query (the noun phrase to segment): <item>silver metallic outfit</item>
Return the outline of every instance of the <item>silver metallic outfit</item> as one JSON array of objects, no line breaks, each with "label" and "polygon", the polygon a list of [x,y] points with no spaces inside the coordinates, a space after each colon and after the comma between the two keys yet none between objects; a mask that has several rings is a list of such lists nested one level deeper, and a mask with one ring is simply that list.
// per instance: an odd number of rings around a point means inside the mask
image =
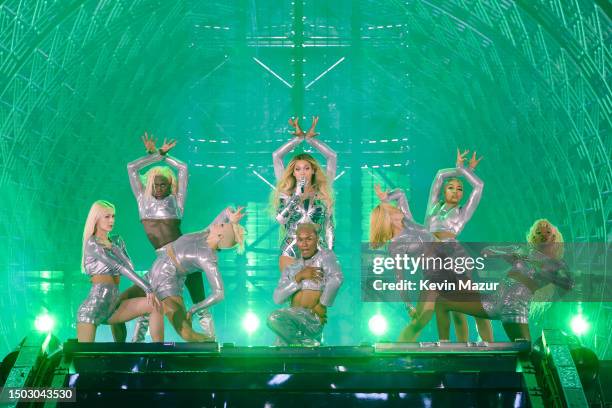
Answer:
[{"label": "silver metallic outfit", "polygon": [[[388,245],[388,251],[391,257],[402,256],[406,254],[413,257],[417,257],[428,253],[431,247],[431,243],[437,240],[426,228],[415,221],[411,213],[405,193],[400,189],[396,189],[388,193],[386,202],[391,201],[396,201],[398,209],[403,213],[404,217],[402,221],[403,227],[400,235],[392,238]],[[406,279],[412,280],[415,276],[407,276],[406,273],[410,273],[403,269],[395,269],[396,281],[400,282]],[[412,301],[409,291],[402,291],[401,296],[407,307],[411,307]],[[425,275],[429,278],[425,270]]]},{"label": "silver metallic outfit", "polygon": [[[137,199],[140,219],[182,219],[184,208],[188,178],[188,172],[186,164],[168,155],[162,155],[158,152],[146,156],[129,163],[127,167],[130,183],[133,193]],[[164,161],[174,167],[178,170],[178,183],[176,195],[171,194],[161,199],[157,199],[151,195],[145,197],[144,190],[139,171],[146,166],[160,161]]]},{"label": "silver metallic outfit", "polygon": [[[453,238],[435,239],[445,244],[433,245],[434,256],[444,259],[449,257],[456,258],[463,258],[470,256],[465,249],[456,239],[472,216],[479,204],[483,192],[484,184],[472,169],[463,167],[439,170],[432,184],[426,214],[425,225],[431,233],[442,232],[450,232],[456,236]],[[445,201],[440,199],[440,193],[446,179],[464,176],[472,187],[472,191],[464,206],[447,207]],[[467,280],[472,278],[472,272],[456,272],[452,270],[439,269],[427,271],[427,277],[435,282]]]},{"label": "silver metallic outfit", "polygon": [[[297,258],[296,245],[296,230],[298,225],[302,223],[314,223],[319,225],[322,231],[319,235],[319,249],[325,248],[332,251],[334,243],[334,225],[333,216],[325,201],[317,198],[302,201],[296,185],[296,191],[291,195],[280,193],[276,219],[279,223],[285,227],[285,234],[281,244],[281,255]],[[273,153],[274,172],[278,183],[282,178],[285,168],[283,160],[286,154],[304,140],[319,151],[326,159],[326,173],[330,189],[332,188],[337,169],[337,155],[328,145],[316,138],[295,137],[291,139]]]},{"label": "silver metallic outfit", "polygon": [[[482,194],[484,184],[480,178],[478,178],[472,169],[461,167],[451,169],[443,169],[438,171],[431,188],[427,209],[425,225],[430,232],[450,232],[458,236],[472,216],[480,201]],[[448,208],[444,202],[440,200],[440,191],[447,178],[464,176],[472,186],[472,191],[465,205]]]},{"label": "silver metallic outfit", "polygon": [[[113,276],[124,275],[148,294],[152,291],[150,285],[134,272],[132,263],[127,253],[124,241],[118,236],[110,236],[111,248],[105,248],[93,235],[86,241],[84,256],[84,272],[90,276],[107,275]],[[87,297],[81,305],[77,313],[77,323],[89,323],[97,325],[105,323],[112,315],[120,303],[118,285],[106,283],[93,284]]]},{"label": "silver metallic outfit", "polygon": [[[170,296],[182,296],[185,277],[190,273],[203,271],[213,292],[202,301],[193,305],[189,310],[190,313],[195,314],[202,309],[206,309],[224,299],[224,289],[222,280],[217,267],[217,256],[214,250],[208,247],[207,240],[209,228],[202,231],[183,235],[173,242],[157,250],[157,257],[148,275],[151,286],[161,301]],[[227,219],[227,210],[225,210],[210,224],[212,225],[220,223]]]},{"label": "silver metallic outfit", "polygon": [[392,239],[389,244],[389,252],[394,256],[397,254],[410,254],[414,256],[420,255],[427,249],[428,243],[435,242],[436,238],[423,226],[415,222],[410,210],[405,194],[401,189],[395,189],[388,194],[387,201],[396,201],[398,208],[404,215],[403,224],[403,228],[400,235]]},{"label": "silver metallic outfit", "polygon": [[[281,304],[292,298],[295,293],[301,290],[312,290],[322,292],[318,303],[327,307],[332,306],[338,291],[343,281],[343,275],[336,257],[332,251],[321,249],[309,259],[301,258],[285,268],[274,292],[273,299],[276,304]],[[320,344],[323,327],[319,317],[311,309],[291,306],[273,311],[268,318],[267,323],[271,330],[278,334],[277,345],[286,345],[291,344],[307,346],[315,346]],[[294,277],[306,266],[320,267],[323,274],[321,281],[305,279],[298,283]]]},{"label": "silver metallic outfit", "polygon": [[[535,282],[539,288],[552,283],[567,290],[571,288],[573,283],[568,274],[567,268],[564,262],[550,258],[530,246],[508,246],[504,247],[487,247],[483,252],[490,257],[501,257],[513,265],[508,272],[516,272]],[[533,295],[530,289],[523,283],[507,275],[501,282],[497,290],[492,293],[481,294],[481,300],[482,306],[490,319],[500,320],[505,323],[516,323],[527,324],[529,315],[529,305]]]}]

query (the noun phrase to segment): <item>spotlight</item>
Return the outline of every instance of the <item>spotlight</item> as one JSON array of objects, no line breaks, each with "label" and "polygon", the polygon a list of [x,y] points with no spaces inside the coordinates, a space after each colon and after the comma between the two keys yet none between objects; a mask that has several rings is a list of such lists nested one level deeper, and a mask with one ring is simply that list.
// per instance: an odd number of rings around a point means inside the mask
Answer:
[{"label": "spotlight", "polygon": [[581,314],[580,314],[573,317],[570,324],[572,330],[576,335],[580,336],[588,331],[589,327],[589,324]]},{"label": "spotlight", "polygon": [[248,311],[244,317],[242,321],[242,325],[244,329],[247,333],[251,334],[257,330],[260,324],[260,321],[258,317],[252,311]]},{"label": "spotlight", "polygon": [[369,329],[374,335],[379,336],[383,335],[387,330],[388,326],[387,321],[381,314],[377,314],[370,318],[368,323]]},{"label": "spotlight", "polygon": [[47,314],[41,314],[36,317],[34,324],[37,331],[42,332],[48,332],[52,331],[55,325],[55,321],[53,317]]}]

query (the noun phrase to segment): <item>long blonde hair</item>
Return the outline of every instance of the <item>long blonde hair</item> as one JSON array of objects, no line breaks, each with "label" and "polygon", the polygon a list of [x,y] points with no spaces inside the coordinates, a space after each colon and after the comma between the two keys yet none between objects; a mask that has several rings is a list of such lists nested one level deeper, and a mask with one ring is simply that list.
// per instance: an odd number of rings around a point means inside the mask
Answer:
[{"label": "long blonde hair", "polygon": [[156,166],[148,170],[142,177],[142,181],[145,186],[145,197],[149,197],[153,195],[153,190],[154,180],[156,176],[161,176],[166,178],[170,182],[171,186],[171,194],[176,195],[178,187],[178,183],[177,178],[175,174],[172,169],[166,166]]},{"label": "long blonde hair", "polygon": [[391,216],[391,212],[399,209],[388,203],[381,203],[372,210],[370,218],[370,245],[374,248],[379,248],[393,238],[393,230]]},{"label": "long blonde hair", "polygon": [[244,253],[245,245],[245,240],[246,230],[242,225],[235,223],[231,223],[232,228],[234,236],[234,239],[236,243],[236,251],[239,255],[240,254]]},{"label": "long blonde hair", "polygon": [[303,153],[297,155],[292,158],[279,181],[277,182],[276,189],[272,195],[272,207],[274,212],[279,207],[280,201],[280,193],[290,195],[295,191],[297,180],[293,174],[297,161],[301,160],[306,161],[310,164],[313,170],[313,175],[311,180],[311,184],[318,196],[326,203],[329,214],[333,213],[333,206],[334,202],[333,193],[330,187],[329,181],[325,173],[315,158],[308,153]]},{"label": "long blonde hair", "polygon": [[536,234],[539,223],[546,223],[550,226],[553,233],[555,250],[554,253],[555,258],[560,259],[563,257],[564,251],[564,239],[562,234],[556,226],[554,225],[547,219],[541,218],[543,219],[537,219],[532,225],[526,235],[526,239],[528,243],[535,246],[536,244]]},{"label": "long blonde hair", "polygon": [[89,211],[85,224],[83,233],[82,248],[81,267],[83,271],[84,269],[85,256],[84,258],[86,242],[89,238],[96,233],[96,227],[97,223],[101,216],[109,212],[115,213],[115,206],[111,203],[107,201],[103,200],[96,200],[92,205]]}]

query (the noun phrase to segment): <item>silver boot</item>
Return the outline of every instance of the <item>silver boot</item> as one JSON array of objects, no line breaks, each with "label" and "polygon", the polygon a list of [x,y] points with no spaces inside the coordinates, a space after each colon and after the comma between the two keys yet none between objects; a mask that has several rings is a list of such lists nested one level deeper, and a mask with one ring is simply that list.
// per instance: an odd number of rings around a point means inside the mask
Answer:
[{"label": "silver boot", "polygon": [[203,331],[203,334],[209,337],[213,340],[215,340],[215,331],[213,317],[209,310],[205,309],[202,309],[196,312],[196,316]]},{"label": "silver boot", "polygon": [[146,336],[148,332],[149,324],[149,315],[147,314],[137,318],[136,320],[132,342],[139,343],[144,342]]}]

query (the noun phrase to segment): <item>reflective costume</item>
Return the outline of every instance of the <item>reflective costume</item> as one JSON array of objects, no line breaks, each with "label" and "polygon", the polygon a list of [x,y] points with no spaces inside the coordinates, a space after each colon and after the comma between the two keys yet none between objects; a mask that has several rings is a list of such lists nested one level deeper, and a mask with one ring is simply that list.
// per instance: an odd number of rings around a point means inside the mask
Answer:
[{"label": "reflective costume", "polygon": [[[564,262],[549,257],[532,247],[507,246],[505,247],[488,247],[482,252],[491,257],[500,257],[513,265],[507,273],[517,273],[535,283],[539,289],[550,282],[566,290],[570,289],[573,283]],[[529,306],[533,293],[524,283],[507,275],[501,282],[497,290],[492,293],[481,294],[481,300],[482,306],[490,319],[500,320],[504,323],[515,323],[528,324]]]},{"label": "reflective costume", "polygon": [[[84,273],[92,277],[102,275],[117,276],[123,274],[146,293],[152,292],[150,285],[134,272],[132,263],[127,253],[124,241],[118,236],[110,236],[111,248],[107,248],[98,242],[95,236],[91,236],[86,242],[84,252]],[[106,283],[93,284],[87,297],[80,307],[77,313],[77,323],[89,323],[97,325],[105,323],[118,307],[120,302],[118,289],[118,285]]]},{"label": "reflective costume", "polygon": [[[454,234],[455,238],[436,239],[436,241],[445,243],[433,246],[434,256],[444,259],[449,257],[456,258],[464,258],[469,256],[466,250],[456,239],[472,216],[478,205],[482,196],[484,184],[472,169],[463,167],[439,170],[432,184],[426,214],[425,224],[428,230],[433,233],[442,232],[449,232]],[[440,193],[446,179],[463,176],[470,183],[472,191],[464,206],[447,207],[445,201],[440,199]],[[428,271],[427,277],[433,281],[442,282],[446,280],[455,282],[472,278],[472,272],[455,272],[451,270],[440,269]]]},{"label": "reflective costume", "polygon": [[[170,220],[174,219],[181,220],[183,216],[188,180],[188,169],[185,163],[169,155],[162,155],[158,152],[138,159],[128,164],[128,173],[131,187],[138,204],[139,215],[141,220]],[[152,195],[146,196],[140,174],[140,170],[149,165],[163,161],[176,169],[178,173],[177,190],[176,195],[172,194],[159,200]],[[165,224],[156,226],[160,235],[167,238],[159,244],[163,245],[181,235],[179,224]],[[201,310],[196,315],[205,334],[214,337],[214,325],[212,315],[206,310]],[[132,340],[134,342],[143,342],[148,329],[148,315],[138,317]]]},{"label": "reflective costume", "polygon": [[[209,227],[203,231],[184,235],[173,242],[157,250],[157,258],[148,274],[148,278],[152,288],[160,300],[170,296],[182,296],[184,280],[187,274],[202,271],[204,272],[211,288],[212,293],[202,301],[193,305],[188,311],[193,314],[201,310],[206,309],[222,300],[224,296],[223,282],[217,267],[217,257],[215,251],[209,248],[206,240],[209,233]],[[227,209],[218,215],[211,225],[224,222],[227,218]]]},{"label": "reflective costume", "polygon": [[[273,299],[276,304],[281,304],[290,299],[300,290],[310,290],[322,292],[318,303],[327,307],[332,306],[339,288],[342,284],[343,276],[339,264],[335,255],[332,251],[321,249],[309,259],[300,259],[285,268],[274,292]],[[271,313],[267,321],[268,327],[278,335],[277,345],[293,345],[315,346],[320,344],[323,327],[319,317],[311,309],[292,306],[291,307],[279,309]],[[296,275],[306,266],[320,267],[323,274],[321,281],[305,279],[298,283],[295,279]]]},{"label": "reflective costume", "polygon": [[[184,210],[188,177],[188,173],[186,164],[170,156],[158,153],[154,153],[133,161],[128,164],[128,173],[131,187],[138,203],[139,215],[141,220],[148,219],[182,219]],[[176,195],[171,194],[161,199],[157,199],[151,195],[145,195],[145,190],[141,180],[139,171],[146,166],[160,161],[164,161],[174,167],[178,170],[178,182]]]},{"label": "reflective costume", "polygon": [[[316,196],[312,199],[302,201],[296,186],[296,192],[290,195],[280,192],[276,219],[285,229],[281,245],[281,255],[297,258],[296,245],[296,230],[298,225],[302,223],[316,223],[322,228],[319,237],[319,249],[325,248],[332,251],[334,243],[334,227],[333,216],[325,201]],[[323,142],[315,138],[301,138],[295,137],[287,142],[273,153],[274,172],[278,183],[281,179],[285,170],[283,159],[286,154],[305,139],[307,143],[317,149],[326,159],[326,173],[330,190],[336,177],[337,165],[337,154]]]},{"label": "reflective costume", "polygon": [[[450,232],[458,236],[472,216],[480,201],[482,194],[484,184],[480,178],[478,178],[472,169],[461,167],[453,169],[445,169],[438,171],[431,188],[427,210],[425,226],[431,233],[442,232]],[[472,191],[465,205],[461,206],[447,207],[443,200],[439,198],[441,189],[445,181],[449,178],[464,176],[472,187]]]},{"label": "reflective costume", "polygon": [[428,247],[427,243],[435,242],[436,238],[423,226],[415,222],[410,210],[405,194],[401,189],[396,189],[389,193],[386,201],[396,201],[398,209],[404,214],[403,223],[403,227],[400,235],[392,239],[389,244],[389,251],[392,256],[399,254],[409,254],[415,256],[421,255]]},{"label": "reflective costume", "polygon": [[[398,255],[402,256],[405,254],[415,257],[429,253],[431,247],[431,243],[436,241],[436,238],[423,226],[415,222],[410,210],[408,202],[405,193],[400,189],[396,189],[388,193],[386,202],[391,201],[396,201],[398,209],[403,213],[404,217],[402,221],[403,226],[401,234],[391,239],[388,245],[388,251],[390,256],[394,258]],[[402,269],[395,269],[396,280],[401,283],[404,279],[413,280],[414,276],[408,276],[409,272]],[[409,308],[412,302],[409,291],[401,291],[402,299]],[[430,278],[427,274],[425,270],[425,275]]]}]

